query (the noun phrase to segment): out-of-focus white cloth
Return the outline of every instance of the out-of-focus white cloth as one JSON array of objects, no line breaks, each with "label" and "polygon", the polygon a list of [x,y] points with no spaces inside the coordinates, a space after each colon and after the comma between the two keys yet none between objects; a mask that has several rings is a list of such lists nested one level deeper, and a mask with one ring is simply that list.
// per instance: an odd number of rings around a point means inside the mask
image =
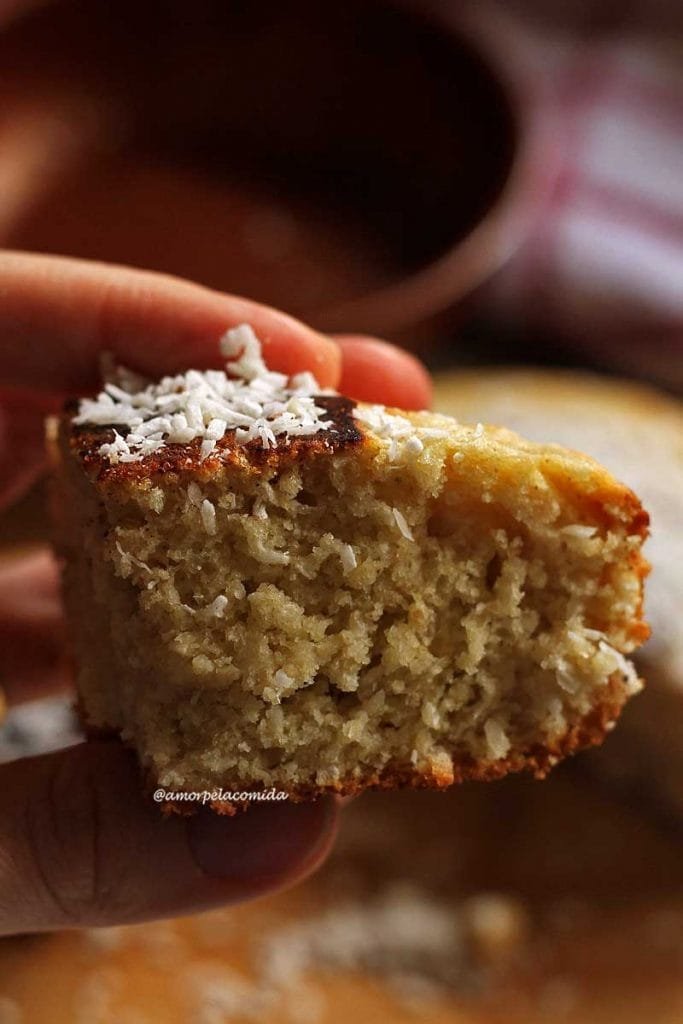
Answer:
[{"label": "out-of-focus white cloth", "polygon": [[587,350],[599,361],[683,388],[683,3],[663,1],[617,5],[585,2],[559,5],[553,23],[553,4],[540,13],[534,1],[515,0],[514,15],[520,19],[518,62],[530,103],[541,97],[563,153],[559,177],[530,237],[495,282],[492,293],[495,309],[506,319],[570,341]]}]

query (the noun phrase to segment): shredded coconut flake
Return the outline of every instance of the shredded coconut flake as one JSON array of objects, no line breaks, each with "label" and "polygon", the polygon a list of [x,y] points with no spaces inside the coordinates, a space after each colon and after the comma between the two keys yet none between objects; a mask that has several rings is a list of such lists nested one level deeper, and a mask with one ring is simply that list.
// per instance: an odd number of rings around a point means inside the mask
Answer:
[{"label": "shredded coconut flake", "polygon": [[414,537],[410,528],[410,527],[401,511],[395,507],[391,509],[396,525],[403,536],[408,540],[413,541]]},{"label": "shredded coconut flake", "polygon": [[348,573],[357,567],[357,559],[353,548],[350,544],[346,543],[342,545],[340,554],[342,565],[345,573]]},{"label": "shredded coconut flake", "polygon": [[406,444],[415,436],[415,427],[407,418],[388,412],[383,405],[373,405],[354,409],[354,417],[369,427],[379,439],[386,443],[388,460],[392,462],[398,461],[406,449]]},{"label": "shredded coconut flake", "polygon": [[134,565],[142,569],[151,574],[152,570],[148,564],[127,552],[122,547],[119,541],[116,539],[115,544],[116,548],[124,564],[123,567],[124,571],[130,568],[130,565]]},{"label": "shredded coconut flake", "polygon": [[228,432],[233,432],[237,445],[257,441],[265,448],[276,448],[279,438],[314,434],[329,429],[330,422],[322,418],[326,411],[315,403],[315,397],[321,390],[312,373],[301,373],[288,380],[286,375],[267,370],[262,357],[260,343],[249,325],[243,325],[227,332],[220,344],[222,353],[228,360],[225,370],[190,371],[143,386],[138,378],[124,371],[118,373],[116,381],[110,381],[96,398],[81,400],[74,424],[113,427],[113,439],[100,446],[99,453],[113,464],[138,461],[170,444],[186,444],[199,440],[201,459],[208,458]]},{"label": "shredded coconut flake", "polygon": [[210,614],[216,617],[222,618],[229,603],[228,598],[224,595],[218,595],[208,607],[208,610]]},{"label": "shredded coconut flake", "polygon": [[202,441],[200,447],[200,457],[202,461],[212,454],[216,446],[216,440],[207,438]]},{"label": "shredded coconut flake", "polygon": [[417,435],[407,438],[404,448],[409,454],[420,454],[424,449],[424,443]]},{"label": "shredded coconut flake", "polygon": [[594,536],[596,532],[596,527],[585,524],[571,524],[561,528],[562,533],[568,536],[580,538],[590,538]]},{"label": "shredded coconut flake", "polygon": [[383,405],[373,405],[354,410],[355,418],[368,425],[378,437],[386,439],[396,439],[407,438],[414,435],[415,429],[410,421],[404,417],[389,413]]},{"label": "shredded coconut flake", "polygon": [[191,482],[188,487],[187,493],[189,502],[196,507],[200,507],[204,498],[201,490],[195,482]]},{"label": "shredded coconut flake", "polygon": [[259,498],[254,503],[252,513],[254,517],[260,520],[265,520],[269,518],[267,510],[263,500]]},{"label": "shredded coconut flake", "polygon": [[489,751],[492,757],[498,760],[504,758],[507,754],[510,748],[510,742],[506,733],[501,724],[495,719],[492,718],[487,720],[484,726],[484,731]]},{"label": "shredded coconut flake", "polygon": [[387,450],[387,456],[390,462],[396,462],[402,452],[402,447],[396,438],[391,438]]},{"label": "shredded coconut flake", "polygon": [[601,639],[598,643],[599,649],[604,653],[609,655],[613,659],[614,671],[618,671],[622,676],[628,694],[631,695],[638,693],[643,688],[634,665],[625,656],[606,641]]},{"label": "shredded coconut flake", "polygon": [[253,548],[253,553],[258,560],[264,564],[275,565],[285,565],[289,564],[289,552],[264,547],[262,540],[258,539]]},{"label": "shredded coconut flake", "polygon": [[274,674],[271,686],[265,687],[263,691],[263,695],[264,699],[273,705],[278,706],[282,698],[288,696],[297,689],[297,685],[292,677],[283,669],[278,669]]},{"label": "shredded coconut flake", "polygon": [[385,443],[387,456],[389,462],[400,462],[420,454],[424,449],[424,438],[444,438],[448,436],[448,431],[442,428],[416,426],[404,416],[388,412],[384,406],[373,405],[354,409],[354,417],[369,427],[379,439]]},{"label": "shredded coconut flake", "polygon": [[418,430],[421,437],[435,439],[448,437],[448,433],[444,428],[426,427],[419,427]]},{"label": "shredded coconut flake", "polygon": [[[277,448],[280,439],[313,435],[333,427],[324,408],[315,403],[322,391],[315,377],[308,371],[289,377],[266,368],[260,343],[249,324],[228,330],[220,342],[220,351],[227,361],[224,370],[191,370],[150,384],[123,368],[109,369],[108,380],[97,398],[81,400],[74,424],[110,428],[113,436],[99,447],[99,453],[113,464],[138,462],[169,445],[186,445],[197,441],[200,460],[220,457],[220,444],[228,434],[237,446],[255,442],[267,451]],[[389,461],[398,463],[420,455],[426,438],[446,438],[449,432],[441,427],[417,427],[406,417],[388,411],[382,404],[353,409],[354,418],[368,426],[385,446]],[[265,510],[257,502],[253,513],[260,518],[266,518]],[[192,504],[200,505],[197,495],[190,496]]]},{"label": "shredded coconut flake", "polygon": [[215,507],[208,499],[204,499],[202,502],[200,511],[203,524],[206,531],[209,535],[215,535],[217,530],[216,521],[216,514]]},{"label": "shredded coconut flake", "polygon": [[424,724],[429,728],[438,729],[441,725],[441,717],[435,705],[432,702],[428,701],[422,705],[421,712],[421,717]]}]

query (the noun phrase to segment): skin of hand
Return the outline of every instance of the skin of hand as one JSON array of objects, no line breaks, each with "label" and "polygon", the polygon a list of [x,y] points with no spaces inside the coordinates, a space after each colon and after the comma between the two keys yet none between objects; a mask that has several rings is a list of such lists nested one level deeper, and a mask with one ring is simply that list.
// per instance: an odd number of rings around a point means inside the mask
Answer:
[{"label": "skin of hand", "polygon": [[[334,840],[338,805],[332,798],[301,804],[261,805],[231,818],[203,810],[191,817],[163,816],[142,792],[136,759],[118,742],[90,741],[50,755],[22,759],[0,767],[0,934],[125,923],[191,912],[246,899],[299,881],[320,864]],[[355,398],[408,408],[425,408],[431,401],[431,384],[425,369],[414,357],[384,342],[361,337],[327,338],[275,310],[166,276],[114,266],[22,253],[0,253],[0,510],[16,499],[45,468],[43,416],[60,407],[65,397],[96,390],[100,354],[106,350],[120,363],[153,377],[191,367],[222,366],[217,341],[228,327],[249,322],[263,342],[266,363],[287,374],[311,369],[323,387],[336,387]],[[55,565],[48,549],[0,558],[0,678],[10,705],[50,691],[60,684],[61,617]]]}]

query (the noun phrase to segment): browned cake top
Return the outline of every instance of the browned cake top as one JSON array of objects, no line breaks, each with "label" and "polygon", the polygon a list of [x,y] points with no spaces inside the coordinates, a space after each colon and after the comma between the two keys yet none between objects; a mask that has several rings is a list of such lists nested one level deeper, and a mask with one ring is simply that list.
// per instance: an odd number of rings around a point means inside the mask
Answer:
[{"label": "browned cake top", "polygon": [[73,423],[77,405],[70,401],[65,412],[65,424],[68,431],[71,450],[75,453],[88,473],[102,481],[140,480],[167,473],[210,473],[220,465],[234,464],[251,465],[257,468],[267,468],[325,452],[330,453],[362,443],[364,436],[353,414],[356,403],[350,399],[337,395],[315,396],[315,403],[325,411],[326,429],[312,434],[291,437],[286,434],[280,435],[275,446],[266,448],[257,439],[241,444],[236,443],[235,430],[228,431],[208,456],[202,456],[199,438],[184,444],[170,443],[134,462],[113,462],[100,452],[102,445],[113,441],[114,430],[121,429],[120,424],[98,425]]},{"label": "browned cake top", "polygon": [[290,377],[269,369],[263,361],[260,343],[248,324],[229,330],[219,344],[226,361],[225,370],[192,370],[151,383],[123,369],[116,370],[99,394],[68,406],[62,424],[63,436],[88,473],[99,480],[141,480],[162,473],[189,473],[204,476],[229,463],[259,470],[360,443],[363,437],[354,417],[355,402],[331,392],[324,393],[311,373],[305,372]]}]

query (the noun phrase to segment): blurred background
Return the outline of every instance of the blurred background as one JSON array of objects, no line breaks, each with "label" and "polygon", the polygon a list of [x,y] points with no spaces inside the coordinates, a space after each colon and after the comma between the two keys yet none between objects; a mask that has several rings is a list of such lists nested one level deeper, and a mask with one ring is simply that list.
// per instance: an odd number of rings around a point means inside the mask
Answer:
[{"label": "blurred background", "polygon": [[[648,611],[654,632],[639,661],[649,685],[599,752],[579,756],[542,785],[526,779],[460,787],[448,793],[369,795],[348,806],[338,849],[320,875],[291,892],[246,907],[160,924],[0,942],[0,1022],[111,1024],[250,1021],[334,1024],[338,1021],[535,1022],[668,1024],[683,1021],[683,410],[683,10],[678,0],[410,0],[251,0],[79,0],[5,2],[0,9],[0,245],[98,259],[169,272],[280,307],[327,331],[368,332],[416,350],[436,373],[436,407],[465,421],[501,422],[535,439],[565,443],[596,456],[637,491],[652,514]],[[0,759],[72,742],[77,734],[67,695],[14,709],[0,729]],[[4,554],[46,538],[41,480],[0,522]],[[13,635],[3,637],[3,669],[11,672]],[[55,680],[65,682],[55,653]]]}]

